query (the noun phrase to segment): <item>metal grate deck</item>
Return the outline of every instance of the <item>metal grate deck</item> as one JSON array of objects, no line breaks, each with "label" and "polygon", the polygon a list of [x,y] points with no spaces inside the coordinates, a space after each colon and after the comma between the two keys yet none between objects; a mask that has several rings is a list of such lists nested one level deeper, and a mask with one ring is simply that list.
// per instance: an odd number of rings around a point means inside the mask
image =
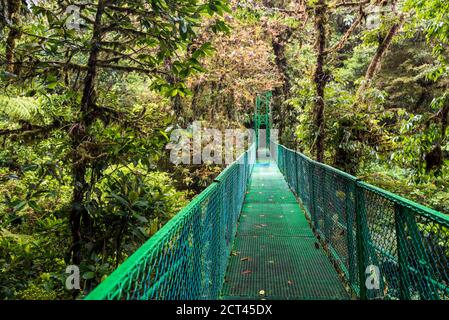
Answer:
[{"label": "metal grate deck", "polygon": [[350,299],[337,273],[323,249],[319,245],[301,209],[278,168],[276,163],[270,161],[256,163],[240,218],[236,237],[230,258],[222,292],[222,299]]}]

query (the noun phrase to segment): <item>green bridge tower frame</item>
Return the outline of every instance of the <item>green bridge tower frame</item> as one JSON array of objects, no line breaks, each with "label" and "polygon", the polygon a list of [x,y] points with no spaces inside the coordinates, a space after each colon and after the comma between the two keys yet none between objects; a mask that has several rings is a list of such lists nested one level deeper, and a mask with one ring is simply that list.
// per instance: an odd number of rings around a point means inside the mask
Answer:
[{"label": "green bridge tower frame", "polygon": [[254,118],[254,127],[256,138],[256,150],[259,150],[259,139],[261,127],[265,127],[266,131],[266,146],[269,150],[270,145],[270,141],[272,122],[271,111],[271,107],[272,93],[273,92],[269,91],[264,93],[257,96],[256,98],[256,102]]}]

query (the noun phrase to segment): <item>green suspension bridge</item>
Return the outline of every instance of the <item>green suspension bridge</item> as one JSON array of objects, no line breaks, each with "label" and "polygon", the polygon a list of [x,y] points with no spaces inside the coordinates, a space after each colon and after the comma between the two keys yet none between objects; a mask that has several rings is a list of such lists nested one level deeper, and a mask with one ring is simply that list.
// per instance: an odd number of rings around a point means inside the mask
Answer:
[{"label": "green suspension bridge", "polygon": [[[449,300],[449,218],[443,214],[366,183],[334,168],[312,160],[302,154],[270,141],[271,118],[270,113],[271,93],[257,97],[255,117],[256,142],[235,162],[224,170],[215,181],[144,244],[87,296],[87,300],[108,299],[181,300],[212,299],[402,299]],[[262,128],[267,129],[265,150],[259,146]]]}]

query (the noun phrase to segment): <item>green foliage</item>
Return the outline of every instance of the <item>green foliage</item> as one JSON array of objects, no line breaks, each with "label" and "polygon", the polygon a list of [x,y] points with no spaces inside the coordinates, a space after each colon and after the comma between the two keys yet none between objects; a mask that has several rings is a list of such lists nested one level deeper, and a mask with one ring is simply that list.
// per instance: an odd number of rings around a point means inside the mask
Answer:
[{"label": "green foliage", "polygon": [[[0,262],[1,266],[0,279],[0,296],[4,299],[51,299],[67,297],[67,293],[63,289],[64,277],[63,273],[66,265],[62,254],[69,241],[65,220],[57,218],[48,213],[42,216],[30,209],[26,213],[22,213],[17,217],[24,218],[21,220],[17,218],[4,222],[4,216],[0,219],[1,223],[0,236]],[[15,233],[8,231],[13,229]]]},{"label": "green foliage", "polygon": [[427,1],[421,0],[406,0],[406,10],[412,11],[416,14],[415,19],[415,26],[422,28],[427,38],[433,47],[433,51],[438,57],[442,65],[432,73],[429,78],[434,81],[446,74],[447,76],[447,45],[449,42],[449,5],[447,1],[441,0],[431,0]]},{"label": "green foliage", "polygon": [[333,73],[335,81],[343,85],[346,90],[350,90],[360,85],[360,82],[364,75],[368,67],[369,62],[371,57],[374,55],[376,48],[375,46],[366,44],[362,44],[355,47],[352,53],[343,63],[344,66],[341,68],[336,68]]},{"label": "green foliage", "polygon": [[[1,42],[0,144],[0,267],[0,298],[41,299],[69,298],[86,293],[171,218],[186,202],[188,191],[177,191],[174,179],[163,171],[164,148],[168,141],[167,129],[175,119],[171,109],[172,98],[189,96],[188,79],[205,70],[201,62],[215,52],[210,42],[196,43],[205,22],[209,24],[208,32],[220,34],[230,32],[222,17],[230,11],[226,0],[138,1],[90,1],[79,5],[83,21],[72,27],[66,9],[71,1],[41,1],[30,4],[28,9],[18,11],[19,18],[12,21],[13,25],[1,26],[14,39],[13,43]],[[72,293],[64,289],[65,267],[79,260],[83,280],[81,292]]]},{"label": "green foliage", "polygon": [[[43,1],[19,10],[19,19],[13,19],[14,28],[0,22],[4,38],[0,45],[0,299],[72,299],[74,294],[64,289],[65,267],[75,259],[74,236],[80,233],[82,291],[74,293],[80,297],[103,279],[185,205],[189,197],[205,188],[223,168],[213,165],[182,167],[169,164],[165,148],[171,128],[186,126],[191,121],[203,120],[205,126],[220,128],[251,126],[253,98],[259,92],[273,90],[277,96],[274,122],[282,125],[281,141],[312,156],[319,135],[315,124],[317,95],[315,76],[317,56],[313,10],[308,10],[308,20],[284,1],[229,1],[224,0],[108,1],[89,2],[80,6],[83,20],[79,30],[68,27],[65,9],[71,1]],[[406,5],[381,15],[379,25],[372,29],[362,22],[339,50],[326,53],[324,61],[325,93],[325,161],[377,185],[445,212],[449,212],[449,140],[444,116],[448,105],[448,67],[449,4],[442,0],[406,0]],[[356,20],[359,8],[335,8],[328,1],[329,7],[325,25],[329,48],[336,44]],[[367,83],[365,75],[386,35],[402,14],[407,15],[405,28],[395,36],[389,51],[384,55],[374,78]],[[21,31],[9,47],[4,40],[17,30]],[[13,48],[11,61],[6,61],[7,48]],[[307,1],[310,9],[317,1]],[[101,21],[94,22],[97,14],[101,15]]]},{"label": "green foliage", "polygon": [[[380,24],[374,28],[361,24],[348,40],[340,52],[327,54],[323,70],[329,77],[325,92],[325,162],[351,173],[365,177],[374,184],[448,213],[447,189],[448,151],[447,132],[442,132],[445,111],[447,107],[447,24],[448,7],[445,1],[430,1],[408,0],[405,7],[397,6],[398,12],[390,11],[378,16]],[[316,85],[313,80],[316,60],[316,38],[306,37],[309,41],[291,42],[288,53],[290,74],[295,75],[291,92],[292,96],[288,101],[290,107],[298,111],[296,132],[297,148],[312,157],[318,133],[314,124],[315,119]],[[347,30],[356,12],[346,8],[336,10],[328,6],[327,35],[331,44],[339,41]],[[405,15],[406,25],[394,38],[389,51],[383,56],[375,78],[365,84],[365,74],[380,45],[393,25],[398,22],[401,15]],[[363,92],[358,92],[361,85],[367,85]],[[305,30],[314,26],[310,23]],[[410,17],[408,12],[415,12]]]}]

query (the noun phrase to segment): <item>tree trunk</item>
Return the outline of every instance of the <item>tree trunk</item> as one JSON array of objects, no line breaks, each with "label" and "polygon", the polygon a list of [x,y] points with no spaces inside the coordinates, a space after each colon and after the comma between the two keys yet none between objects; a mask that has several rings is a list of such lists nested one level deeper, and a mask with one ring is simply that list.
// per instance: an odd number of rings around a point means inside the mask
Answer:
[{"label": "tree trunk", "polygon": [[7,16],[9,20],[12,25],[9,32],[6,40],[5,53],[6,67],[6,71],[12,73],[16,71],[14,67],[14,52],[16,45],[16,41],[20,38],[21,34],[18,28],[20,20],[19,16],[21,5],[21,0],[7,0]]},{"label": "tree trunk", "polygon": [[285,117],[285,113],[283,111],[283,105],[284,101],[288,99],[291,87],[291,82],[288,73],[288,64],[285,52],[286,48],[286,44],[293,34],[293,30],[290,28],[288,28],[277,37],[272,40],[272,46],[275,57],[275,63],[279,72],[282,76],[283,80],[283,87],[275,88],[273,92],[273,121],[277,124],[277,128],[279,131],[279,138],[281,139],[281,143],[286,143],[286,141],[283,141],[283,135],[287,124],[286,123],[287,117]]},{"label": "tree trunk", "polygon": [[364,81],[358,90],[357,97],[362,93],[369,87],[372,80],[377,73],[380,69],[383,58],[391,45],[393,40],[395,36],[399,31],[401,29],[405,19],[404,15],[401,15],[399,22],[395,23],[390,29],[387,35],[383,41],[379,45],[375,55],[372,60],[370,64],[366,73]]},{"label": "tree trunk", "polygon": [[82,243],[85,237],[82,231],[84,225],[87,229],[90,224],[90,219],[84,204],[85,194],[89,186],[86,180],[86,176],[88,165],[88,160],[81,154],[80,145],[84,142],[89,140],[88,132],[88,128],[95,118],[92,114],[95,103],[96,96],[95,91],[95,83],[97,75],[97,62],[99,51],[99,44],[102,38],[101,23],[102,18],[105,8],[105,0],[99,0],[96,15],[91,42],[91,49],[89,55],[81,105],[81,117],[78,123],[73,125],[70,131],[73,151],[72,162],[73,160],[72,171],[74,181],[72,205],[70,216],[70,223],[73,243],[71,248],[73,263],[79,265],[82,260]]},{"label": "tree trunk", "polygon": [[194,85],[193,90],[193,94],[191,102],[191,108],[192,116],[190,119],[191,122],[198,120],[199,118],[202,114],[202,110],[200,110],[201,105],[200,107],[199,101],[201,96],[200,96],[202,89],[202,83],[198,83]]},{"label": "tree trunk", "polygon": [[231,122],[236,120],[235,113],[236,115],[236,109],[234,97],[235,97],[235,93],[234,89],[231,89],[229,94],[228,95],[224,97],[227,110],[227,116],[229,121]]},{"label": "tree trunk", "polygon": [[320,162],[324,162],[324,150],[325,128],[325,115],[324,117],[325,105],[324,97],[327,78],[324,69],[324,65],[326,41],[325,18],[326,20],[327,6],[325,0],[319,0],[315,8],[315,27],[317,34],[317,59],[314,80],[316,88],[316,99],[314,113],[314,122],[315,130],[317,130],[315,144],[316,159]]},{"label": "tree trunk", "polygon": [[449,104],[448,104],[444,106],[442,111],[441,130],[442,130],[441,137],[441,142],[443,145],[446,139],[446,132],[449,125]]}]

